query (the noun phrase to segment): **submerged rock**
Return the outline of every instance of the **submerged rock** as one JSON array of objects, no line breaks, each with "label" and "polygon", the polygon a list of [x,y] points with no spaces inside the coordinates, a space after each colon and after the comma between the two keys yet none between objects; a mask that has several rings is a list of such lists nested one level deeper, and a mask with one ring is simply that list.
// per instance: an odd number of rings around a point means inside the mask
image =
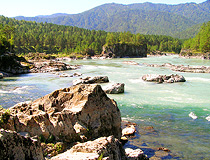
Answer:
[{"label": "submerged rock", "polygon": [[104,91],[102,90],[101,86],[96,84],[92,85],[84,84],[58,90],[57,90],[47,95],[32,102],[22,103],[18,104],[13,107],[9,109],[11,115],[8,120],[8,123],[4,124],[3,128],[8,129],[19,132],[28,132],[32,136],[40,136],[47,140],[48,139],[53,137],[56,140],[60,140],[65,142],[69,142],[82,141],[88,139],[97,138],[103,136],[115,135],[114,136],[120,139],[121,135],[121,119],[120,112],[115,101],[108,98]]},{"label": "submerged rock", "polygon": [[70,75],[66,73],[63,73],[58,76],[63,77],[73,77],[73,75]]},{"label": "submerged rock", "polygon": [[186,81],[184,77],[181,75],[173,75],[173,74],[168,76],[164,75],[160,75],[152,74],[150,75],[145,75],[141,78],[145,81],[150,82],[164,83],[162,82],[169,83],[184,82]]},{"label": "submerged rock", "polygon": [[40,143],[38,139],[34,139],[27,137],[22,136],[16,132],[12,131],[7,131],[3,129],[1,129],[0,132],[0,159],[2,160],[13,159],[18,160],[31,159],[38,160],[42,160],[44,159],[42,149]]},{"label": "submerged rock", "polygon": [[125,61],[122,63],[132,65],[138,65],[140,64],[134,61]]},{"label": "submerged rock", "polygon": [[123,83],[115,83],[117,84],[112,84],[105,87],[104,90],[107,94],[113,94],[124,93],[124,88],[125,84]]},{"label": "submerged rock", "polygon": [[101,83],[105,83],[109,82],[109,80],[107,76],[98,76],[94,77],[89,77],[81,78],[77,80],[75,80],[73,81],[73,85],[84,84],[88,84]]}]

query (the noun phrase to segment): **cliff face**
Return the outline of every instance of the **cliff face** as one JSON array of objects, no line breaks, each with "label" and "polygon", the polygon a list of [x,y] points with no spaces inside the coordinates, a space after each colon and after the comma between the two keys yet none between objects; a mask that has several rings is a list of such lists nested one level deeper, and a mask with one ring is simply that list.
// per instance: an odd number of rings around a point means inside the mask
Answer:
[{"label": "cliff face", "polygon": [[0,71],[1,71],[14,74],[18,74],[27,73],[29,72],[29,68],[25,66],[22,66],[20,62],[25,60],[24,58],[20,58],[16,56],[17,55],[10,53],[6,53],[8,54],[1,54],[0,57]]},{"label": "cliff face", "polygon": [[53,138],[54,136],[55,140],[60,140],[66,142],[84,141],[104,136],[108,136],[113,135],[120,140],[121,134],[121,117],[120,112],[115,101],[108,98],[105,93],[99,85],[83,85],[85,84],[59,90],[54,91],[54,92],[36,100],[34,102],[20,103],[9,109],[11,115],[8,123],[3,126],[3,128],[19,132],[28,132],[32,136],[41,136],[46,139]]},{"label": "cliff face", "polygon": [[137,45],[127,44],[123,44],[117,43],[119,44],[115,44],[110,46],[111,45],[105,46],[107,45],[103,46],[102,56],[104,56],[112,58],[116,58],[121,57],[119,58],[128,57],[147,57],[147,47],[146,43],[145,45]]}]

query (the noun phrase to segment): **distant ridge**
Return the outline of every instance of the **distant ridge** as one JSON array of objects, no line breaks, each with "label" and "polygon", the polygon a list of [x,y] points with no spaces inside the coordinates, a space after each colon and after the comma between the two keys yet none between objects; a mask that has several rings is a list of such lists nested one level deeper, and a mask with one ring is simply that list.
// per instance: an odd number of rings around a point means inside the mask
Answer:
[{"label": "distant ridge", "polygon": [[[124,31],[129,31],[133,33],[168,35],[180,38],[187,38],[192,37],[198,32],[198,28],[193,26],[197,26],[202,24],[202,23],[210,21],[210,0],[198,4],[194,3],[189,3],[174,5],[160,4],[148,3],[150,2],[143,3],[139,3],[127,5],[112,3],[105,4],[94,8],[84,12],[77,14],[56,13],[56,14],[46,16],[42,15],[34,17],[22,17],[24,16],[15,17],[16,19],[21,20],[52,23],[61,25],[65,25],[76,26],[82,28],[98,30],[103,30],[111,32]],[[187,35],[182,36],[185,30],[188,30]]]},{"label": "distant ridge", "polygon": [[35,17],[46,18],[52,18],[60,16],[66,16],[70,14],[64,13],[54,13],[56,14],[48,15],[39,15]]}]

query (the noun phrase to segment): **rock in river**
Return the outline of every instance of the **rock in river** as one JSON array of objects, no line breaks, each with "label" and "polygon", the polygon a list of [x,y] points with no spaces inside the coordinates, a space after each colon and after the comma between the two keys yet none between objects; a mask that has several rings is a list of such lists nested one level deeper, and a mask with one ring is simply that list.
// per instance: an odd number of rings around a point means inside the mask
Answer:
[{"label": "rock in river", "polygon": [[30,70],[30,72],[35,73],[43,73],[52,72],[59,71],[70,70],[74,70],[79,68],[79,66],[70,65],[59,61],[47,60],[43,61],[32,61],[33,65],[33,66]]},{"label": "rock in river", "polygon": [[73,81],[73,85],[82,84],[88,84],[101,83],[105,83],[109,82],[109,80],[107,76],[98,76],[94,77],[89,77],[81,78],[77,80],[75,80]]},{"label": "rock in river", "polygon": [[108,136],[113,135],[120,140],[121,134],[121,117],[120,112],[115,101],[107,97],[106,93],[102,89],[100,85],[92,84],[82,84],[67,88],[57,90],[47,95],[32,102],[21,103],[16,105],[9,109],[10,113],[11,114],[7,123],[3,127],[4,129],[15,130],[18,132],[28,132],[32,136],[41,136],[47,139],[50,137],[54,137],[55,140],[60,140],[66,142],[71,142],[87,140],[104,136]]},{"label": "rock in river", "polygon": [[125,84],[123,83],[115,83],[117,84],[112,84],[105,87],[104,90],[107,94],[113,94],[124,93],[124,88]]},{"label": "rock in river", "polygon": [[136,130],[136,129],[134,125],[130,125],[128,126],[122,130],[122,136],[131,136],[135,134]]},{"label": "rock in river", "polygon": [[186,81],[184,77],[181,75],[173,75],[173,74],[168,76],[166,75],[160,75],[153,74],[149,75],[145,75],[141,78],[145,81],[151,82],[164,83],[162,82],[168,83],[183,82],[185,82]]}]

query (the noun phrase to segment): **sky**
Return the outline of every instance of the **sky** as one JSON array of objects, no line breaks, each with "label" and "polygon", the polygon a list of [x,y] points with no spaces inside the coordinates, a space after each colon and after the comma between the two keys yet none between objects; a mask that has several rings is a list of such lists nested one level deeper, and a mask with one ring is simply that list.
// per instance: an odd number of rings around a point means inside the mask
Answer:
[{"label": "sky", "polygon": [[206,1],[207,0],[2,0],[0,6],[0,15],[2,15],[6,17],[11,17],[20,16],[33,17],[39,15],[50,15],[56,13],[62,13],[75,14],[80,13],[98,6],[107,3],[116,3],[123,4],[142,3],[147,2],[158,3],[173,4],[188,3],[192,2],[199,3]]}]

